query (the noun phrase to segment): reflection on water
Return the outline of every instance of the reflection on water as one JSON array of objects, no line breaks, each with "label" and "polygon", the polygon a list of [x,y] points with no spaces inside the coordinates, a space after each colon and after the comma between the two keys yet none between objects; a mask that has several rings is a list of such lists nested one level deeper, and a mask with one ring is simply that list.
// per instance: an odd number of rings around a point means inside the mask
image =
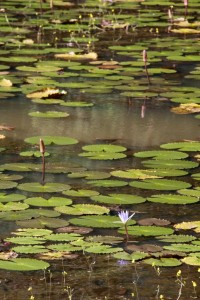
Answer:
[{"label": "reflection on water", "polygon": [[[176,115],[170,112],[170,106],[166,103],[157,104],[156,102],[148,103],[144,106],[143,101],[130,104],[123,99],[120,99],[125,101],[106,102],[106,96],[102,96],[103,101],[94,103],[95,105],[89,108],[66,108],[56,105],[55,106],[33,105],[30,100],[16,99],[2,101],[0,113],[1,124],[5,124],[16,128],[13,132],[7,132],[6,135],[16,140],[22,140],[26,137],[37,135],[59,135],[70,136],[76,138],[81,142],[86,143],[90,143],[96,140],[114,140],[118,143],[125,145],[131,148],[138,148],[155,147],[163,143],[185,139],[198,139],[199,121],[192,115]],[[66,111],[70,113],[69,118],[59,119],[49,119],[29,117],[28,112],[35,110],[46,111],[52,109],[62,111]]]}]

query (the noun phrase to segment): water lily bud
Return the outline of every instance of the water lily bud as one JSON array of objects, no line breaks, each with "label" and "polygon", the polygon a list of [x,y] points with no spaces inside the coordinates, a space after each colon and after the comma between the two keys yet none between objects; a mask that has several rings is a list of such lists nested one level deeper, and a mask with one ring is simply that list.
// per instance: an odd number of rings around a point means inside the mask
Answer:
[{"label": "water lily bud", "polygon": [[40,139],[40,151],[43,155],[45,152],[45,145],[42,139]]},{"label": "water lily bud", "polygon": [[147,51],[145,50],[144,49],[142,55],[143,53],[143,62],[146,63],[147,61]]},{"label": "water lily bud", "polygon": [[184,0],[184,6],[188,6],[188,0]]}]

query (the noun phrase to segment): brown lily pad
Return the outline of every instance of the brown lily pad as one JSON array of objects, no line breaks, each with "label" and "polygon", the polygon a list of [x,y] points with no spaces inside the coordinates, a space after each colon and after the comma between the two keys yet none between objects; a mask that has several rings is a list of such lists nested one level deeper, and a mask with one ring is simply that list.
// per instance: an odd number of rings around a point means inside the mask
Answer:
[{"label": "brown lily pad", "polygon": [[170,224],[171,222],[167,220],[155,218],[144,218],[146,219],[139,220],[138,223],[139,225],[150,226],[154,225],[159,226],[166,226]]},{"label": "brown lily pad", "polygon": [[61,233],[72,233],[83,234],[87,234],[93,231],[93,230],[94,229],[85,227],[71,226],[65,226],[67,227],[62,227],[57,229],[56,232]]},{"label": "brown lily pad", "polygon": [[149,252],[153,253],[154,252],[158,252],[162,251],[162,247],[155,245],[149,244],[137,245],[131,244],[133,245],[129,245],[126,247],[126,251],[130,251],[133,252],[137,251],[142,252]]}]

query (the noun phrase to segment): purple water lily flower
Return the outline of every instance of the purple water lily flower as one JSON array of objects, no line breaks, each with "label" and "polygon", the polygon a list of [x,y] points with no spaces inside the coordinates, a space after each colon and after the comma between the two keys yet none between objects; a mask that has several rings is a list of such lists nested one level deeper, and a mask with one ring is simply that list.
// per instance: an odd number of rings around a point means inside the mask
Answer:
[{"label": "purple water lily flower", "polygon": [[124,225],[126,236],[126,241],[128,241],[129,237],[128,232],[127,223],[133,216],[134,214],[135,216],[135,212],[129,216],[129,212],[127,211],[120,211],[122,212],[118,212],[118,215],[121,221]]},{"label": "purple water lily flower", "polygon": [[125,224],[135,215],[135,211],[132,215],[129,216],[129,212],[127,211],[122,211],[118,213],[118,215],[122,223]]}]

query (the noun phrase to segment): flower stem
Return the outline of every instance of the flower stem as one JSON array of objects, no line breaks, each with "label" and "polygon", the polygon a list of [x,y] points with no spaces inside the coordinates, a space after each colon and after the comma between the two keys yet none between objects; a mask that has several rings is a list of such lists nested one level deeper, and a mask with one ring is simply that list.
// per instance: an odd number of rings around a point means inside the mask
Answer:
[{"label": "flower stem", "polygon": [[127,226],[126,222],[124,225],[125,227],[126,238],[126,242],[129,240],[129,236]]},{"label": "flower stem", "polygon": [[45,175],[45,157],[43,152],[42,154],[42,185],[44,185]]}]

